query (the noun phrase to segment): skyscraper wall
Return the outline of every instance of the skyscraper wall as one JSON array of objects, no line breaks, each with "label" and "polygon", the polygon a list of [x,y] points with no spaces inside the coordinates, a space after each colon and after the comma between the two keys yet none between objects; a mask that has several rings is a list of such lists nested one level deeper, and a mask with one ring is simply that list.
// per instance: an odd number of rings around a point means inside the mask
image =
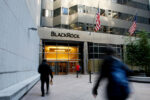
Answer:
[{"label": "skyscraper wall", "polygon": [[[40,23],[40,19],[41,1],[39,0],[0,0],[0,13],[1,11],[0,18],[0,23],[1,21],[0,28],[0,83],[0,99],[4,99],[11,98],[11,100],[19,100],[17,99],[23,95],[18,93],[23,93],[29,89],[29,87],[35,83],[35,79],[37,81],[39,74],[38,76],[37,70],[39,62],[39,37],[37,33],[37,28],[39,27]],[[28,88],[22,92],[20,90],[26,87],[28,84]]]}]

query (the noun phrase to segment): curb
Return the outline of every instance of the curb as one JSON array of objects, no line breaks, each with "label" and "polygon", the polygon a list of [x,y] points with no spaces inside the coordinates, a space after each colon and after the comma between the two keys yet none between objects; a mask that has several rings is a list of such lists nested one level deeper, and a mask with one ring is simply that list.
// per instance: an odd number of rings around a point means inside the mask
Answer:
[{"label": "curb", "polygon": [[146,83],[150,83],[150,77],[141,77],[135,76],[131,76],[130,78],[129,76],[129,81],[133,82]]}]

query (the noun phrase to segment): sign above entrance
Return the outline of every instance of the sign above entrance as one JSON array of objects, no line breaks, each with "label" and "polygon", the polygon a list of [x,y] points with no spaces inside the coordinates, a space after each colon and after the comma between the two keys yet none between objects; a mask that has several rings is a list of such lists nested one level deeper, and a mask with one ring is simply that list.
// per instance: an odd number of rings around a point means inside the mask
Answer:
[{"label": "sign above entrance", "polygon": [[57,33],[53,31],[51,31],[51,36],[54,37],[63,37],[76,38],[80,38],[79,35],[80,34],[76,34],[66,33]]}]

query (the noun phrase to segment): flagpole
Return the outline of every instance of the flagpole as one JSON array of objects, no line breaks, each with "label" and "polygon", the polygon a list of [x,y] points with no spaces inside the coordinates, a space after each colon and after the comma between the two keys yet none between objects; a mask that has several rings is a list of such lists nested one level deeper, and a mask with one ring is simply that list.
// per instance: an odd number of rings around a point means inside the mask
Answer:
[{"label": "flagpole", "polygon": [[[95,66],[94,61],[94,40],[93,42],[94,38],[94,34],[91,34],[92,30],[90,30],[90,35],[92,35],[92,40],[93,44],[92,42],[93,46],[93,55],[92,66],[91,67],[93,68],[90,68],[89,73],[89,83],[93,83],[91,81],[91,71],[93,70],[95,72],[94,64]],[[94,25],[96,15],[98,14],[96,13],[93,19],[93,30],[95,25],[95,23]],[[98,3],[98,11],[99,9],[99,1]]]}]

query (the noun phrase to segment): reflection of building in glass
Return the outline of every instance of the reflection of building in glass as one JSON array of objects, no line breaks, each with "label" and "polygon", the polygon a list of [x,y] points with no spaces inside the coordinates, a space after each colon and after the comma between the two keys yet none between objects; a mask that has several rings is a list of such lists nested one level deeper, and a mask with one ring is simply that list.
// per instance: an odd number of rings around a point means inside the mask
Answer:
[{"label": "reflection of building in glass", "polygon": [[[123,59],[123,51],[125,39],[125,36],[128,36],[128,30],[132,23],[133,19],[133,18],[137,13],[137,27],[136,31],[144,30],[149,31],[150,31],[150,25],[149,0],[142,0],[144,1],[136,0],[93,0],[95,1],[88,0],[84,1],[80,0],[73,0],[75,1],[69,0],[43,0],[42,2],[42,6],[41,27],[39,28],[39,32],[41,40],[41,44],[44,46],[50,46],[54,44],[53,46],[59,47],[60,42],[64,44],[60,46],[69,47],[67,48],[72,47],[79,48],[79,51],[77,52],[78,58],[77,58],[82,67],[83,65],[82,72],[86,73],[89,66],[91,66],[94,73],[95,72],[96,72],[98,67],[97,65],[101,62],[101,58],[102,60],[105,52],[103,51],[106,46],[111,45],[118,53],[118,57]],[[69,59],[67,56],[67,54],[70,58],[70,54],[73,58],[76,58],[76,54],[62,53],[66,51],[65,49],[58,49],[58,48],[54,51],[58,51],[51,57],[57,56],[55,58],[57,58],[54,62],[58,62],[59,58],[58,60],[59,55],[61,55],[61,59],[66,59],[68,64],[66,65],[69,70]],[[94,28],[96,24],[95,17],[98,9],[100,9],[101,23],[101,28],[98,32],[94,32]],[[74,34],[78,34],[80,38],[72,38],[65,35],[61,36],[60,35],[54,36],[50,35],[52,31],[56,33],[57,34],[61,33],[68,34],[66,33]],[[44,56],[43,54],[43,58],[47,56],[46,52]],[[61,52],[59,53],[61,54],[57,55],[57,52]],[[45,52],[44,49],[43,52]],[[48,14],[46,13],[49,12]],[[71,46],[74,45],[76,46]]]}]

